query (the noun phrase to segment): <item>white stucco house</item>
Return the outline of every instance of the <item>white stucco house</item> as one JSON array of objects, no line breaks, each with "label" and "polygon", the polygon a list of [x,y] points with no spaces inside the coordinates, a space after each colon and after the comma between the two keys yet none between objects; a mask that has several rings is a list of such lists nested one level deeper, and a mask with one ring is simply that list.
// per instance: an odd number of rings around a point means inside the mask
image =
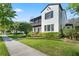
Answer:
[{"label": "white stucco house", "polygon": [[66,19],[66,13],[64,9],[62,8],[61,4],[57,3],[52,3],[54,4],[49,4],[41,11],[40,16],[34,18],[30,20],[31,23],[33,27],[32,30],[33,28],[33,32],[59,32],[61,28],[62,29],[65,25]]}]

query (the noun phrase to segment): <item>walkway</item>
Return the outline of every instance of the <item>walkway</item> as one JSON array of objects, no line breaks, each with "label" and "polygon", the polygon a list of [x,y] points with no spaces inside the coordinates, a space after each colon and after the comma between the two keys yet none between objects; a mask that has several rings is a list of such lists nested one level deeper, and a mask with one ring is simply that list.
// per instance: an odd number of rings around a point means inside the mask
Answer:
[{"label": "walkway", "polygon": [[9,52],[11,56],[45,56],[47,55],[43,53],[39,51],[38,51],[35,49],[21,43],[17,41],[13,40],[12,39],[7,37],[8,36],[4,36],[3,39],[6,45]]}]

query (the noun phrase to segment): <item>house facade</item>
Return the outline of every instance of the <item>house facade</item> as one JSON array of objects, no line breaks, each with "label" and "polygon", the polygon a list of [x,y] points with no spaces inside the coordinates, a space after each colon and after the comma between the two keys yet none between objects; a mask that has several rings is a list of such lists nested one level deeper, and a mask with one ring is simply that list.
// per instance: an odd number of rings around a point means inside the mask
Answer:
[{"label": "house facade", "polygon": [[32,30],[33,28],[33,32],[59,32],[65,25],[66,17],[66,13],[64,9],[62,8],[61,4],[55,3],[57,4],[53,3],[55,4],[49,4],[41,11],[41,15],[37,17],[30,20],[31,23],[33,27]]}]

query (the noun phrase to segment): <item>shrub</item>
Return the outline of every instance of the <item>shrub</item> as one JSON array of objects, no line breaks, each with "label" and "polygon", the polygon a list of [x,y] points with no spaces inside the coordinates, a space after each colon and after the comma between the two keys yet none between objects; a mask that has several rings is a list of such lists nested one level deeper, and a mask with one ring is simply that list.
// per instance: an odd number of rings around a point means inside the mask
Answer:
[{"label": "shrub", "polygon": [[47,39],[55,39],[59,38],[59,33],[57,32],[48,32],[46,33],[42,33],[42,37],[46,38]]},{"label": "shrub", "polygon": [[76,40],[79,40],[79,33],[78,31],[75,35]]},{"label": "shrub", "polygon": [[33,32],[29,32],[27,35],[27,37],[31,37],[32,33]]},{"label": "shrub", "polygon": [[38,32],[30,32],[26,35],[29,37],[38,37]]},{"label": "shrub", "polygon": [[72,39],[72,31],[73,33],[72,29],[64,29],[64,31],[63,32],[65,37],[68,38]]},{"label": "shrub", "polygon": [[64,31],[64,36],[67,38],[72,39],[79,40],[79,32],[78,32],[74,29],[64,29],[63,33]]},{"label": "shrub", "polygon": [[28,35],[28,37],[35,37],[48,39],[55,39],[59,38],[59,33],[57,32],[43,32],[45,33],[39,32],[30,32]]}]

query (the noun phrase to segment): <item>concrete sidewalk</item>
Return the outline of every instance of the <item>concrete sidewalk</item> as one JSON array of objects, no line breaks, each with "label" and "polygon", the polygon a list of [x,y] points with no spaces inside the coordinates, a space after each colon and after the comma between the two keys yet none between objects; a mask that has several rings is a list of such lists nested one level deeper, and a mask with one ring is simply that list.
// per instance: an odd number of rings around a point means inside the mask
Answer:
[{"label": "concrete sidewalk", "polygon": [[7,37],[6,35],[4,38],[3,36],[3,39],[9,52],[11,56],[45,56],[47,55],[43,53],[39,51],[38,51],[35,49],[21,43],[17,41],[13,40],[12,39]]}]

